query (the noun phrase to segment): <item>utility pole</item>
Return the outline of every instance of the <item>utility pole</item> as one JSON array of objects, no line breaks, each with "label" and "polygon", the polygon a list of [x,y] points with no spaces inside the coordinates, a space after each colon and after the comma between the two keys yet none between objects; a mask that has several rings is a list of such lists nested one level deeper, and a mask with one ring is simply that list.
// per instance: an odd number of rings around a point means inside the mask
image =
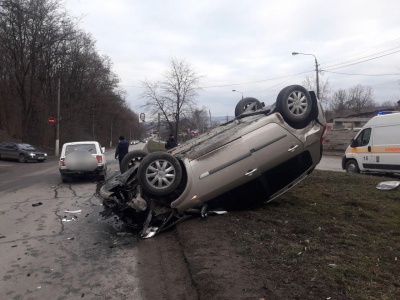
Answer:
[{"label": "utility pole", "polygon": [[112,137],[113,125],[113,121],[111,121],[111,125],[110,140],[110,149],[112,146]]},{"label": "utility pole", "polygon": [[160,113],[158,113],[158,140],[160,143]]},{"label": "utility pole", "polygon": [[55,152],[55,156],[59,156],[59,140],[60,122],[60,77],[59,76],[58,81],[57,102],[57,111],[56,130],[56,135]]}]

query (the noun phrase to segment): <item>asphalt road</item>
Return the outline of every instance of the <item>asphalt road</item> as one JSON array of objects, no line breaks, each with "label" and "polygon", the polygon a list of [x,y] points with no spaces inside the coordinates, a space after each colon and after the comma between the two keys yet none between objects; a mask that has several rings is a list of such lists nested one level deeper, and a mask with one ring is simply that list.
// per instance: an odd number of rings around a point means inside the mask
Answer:
[{"label": "asphalt road", "polygon": [[341,165],[342,161],[342,156],[337,156],[323,155],[323,156],[320,163],[317,165],[316,169],[322,170],[326,170],[335,171],[345,172],[345,170],[343,170]]},{"label": "asphalt road", "polygon": [[[79,298],[96,299],[198,299],[198,293],[190,275],[190,271],[175,230],[158,236],[156,240],[140,240],[135,232],[127,228],[116,218],[102,220],[99,215],[103,205],[95,195],[96,183],[93,178],[78,178],[64,185],[61,181],[57,159],[52,158],[42,163],[23,163],[0,160],[0,299],[75,299]],[[318,168],[340,169],[340,157],[324,157]],[[108,177],[118,172],[118,165],[112,150],[107,155]],[[143,144],[131,146],[130,150],[143,148]]]},{"label": "asphalt road", "polygon": [[[165,250],[171,253],[179,252],[178,245],[172,233],[161,237],[156,244],[146,240],[139,240],[137,233],[126,227],[115,217],[105,220],[100,218],[99,213],[102,209],[101,201],[95,196],[96,182],[93,178],[76,178],[67,184],[63,184],[58,169],[58,159],[51,158],[43,163],[23,163],[0,160],[0,299],[154,299],[174,299],[183,294],[188,299],[195,295],[185,262],[181,256],[168,257],[161,252]],[[119,171],[119,167],[112,150],[106,154],[108,171],[107,178]],[[179,272],[165,275],[161,270],[171,268],[164,265],[172,262]],[[179,287],[173,290],[167,287],[178,280],[180,283]],[[140,144],[132,146],[130,150],[145,146]],[[143,269],[144,263],[152,267]]]}]

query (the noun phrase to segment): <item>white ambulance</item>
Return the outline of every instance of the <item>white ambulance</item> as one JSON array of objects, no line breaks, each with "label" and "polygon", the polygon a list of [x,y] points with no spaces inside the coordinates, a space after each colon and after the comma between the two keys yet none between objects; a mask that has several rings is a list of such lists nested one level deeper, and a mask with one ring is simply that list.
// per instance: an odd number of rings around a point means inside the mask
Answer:
[{"label": "white ambulance", "polygon": [[397,173],[400,173],[400,113],[392,113],[394,114],[379,115],[374,117],[366,123],[348,147],[342,160],[342,168],[349,172],[357,173],[362,172]]}]

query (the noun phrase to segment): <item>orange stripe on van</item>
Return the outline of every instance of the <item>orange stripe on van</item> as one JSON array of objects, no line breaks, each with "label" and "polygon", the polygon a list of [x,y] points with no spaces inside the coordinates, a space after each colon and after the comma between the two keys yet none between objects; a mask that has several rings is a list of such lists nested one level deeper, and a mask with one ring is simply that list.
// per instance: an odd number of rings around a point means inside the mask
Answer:
[{"label": "orange stripe on van", "polygon": [[348,153],[382,153],[386,152],[393,153],[400,153],[400,147],[396,146],[392,147],[383,146],[379,146],[377,147],[373,147],[371,148],[371,152],[368,152],[368,147],[356,148],[348,148]]},{"label": "orange stripe on van", "polygon": [[389,148],[385,148],[385,152],[400,152],[400,147],[387,147]]}]

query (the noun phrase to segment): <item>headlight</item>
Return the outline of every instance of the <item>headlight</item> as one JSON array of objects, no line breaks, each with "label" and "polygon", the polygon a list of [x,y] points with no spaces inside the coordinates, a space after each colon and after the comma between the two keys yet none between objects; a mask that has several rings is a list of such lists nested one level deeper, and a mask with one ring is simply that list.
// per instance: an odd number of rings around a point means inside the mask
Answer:
[{"label": "headlight", "polygon": [[30,156],[33,157],[35,156],[35,153],[29,153]]},{"label": "headlight", "polygon": [[44,153],[44,156],[47,157],[47,153]]}]

